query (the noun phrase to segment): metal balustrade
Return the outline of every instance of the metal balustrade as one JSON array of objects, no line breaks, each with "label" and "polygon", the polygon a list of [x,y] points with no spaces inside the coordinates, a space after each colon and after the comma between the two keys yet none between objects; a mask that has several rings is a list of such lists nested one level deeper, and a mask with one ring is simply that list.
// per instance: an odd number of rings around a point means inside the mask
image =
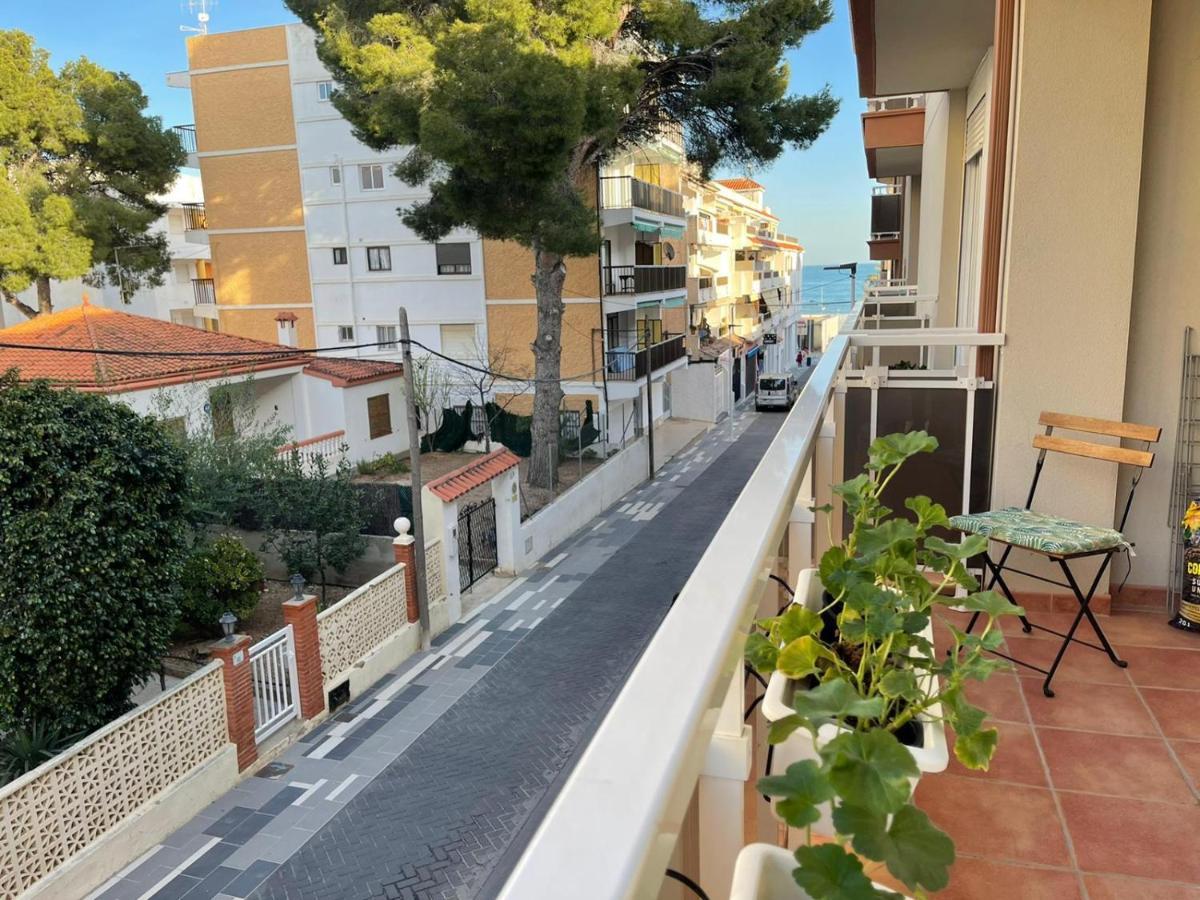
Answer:
[{"label": "metal balustrade", "polygon": [[186,230],[208,230],[208,225],[204,203],[184,203],[180,205],[184,214]]},{"label": "metal balustrade", "polygon": [[604,293],[610,295],[650,293],[671,290],[682,290],[686,288],[686,266],[626,265],[622,266],[604,266],[602,270]]},{"label": "metal balustrade", "polygon": [[631,176],[603,176],[600,180],[601,206],[605,209],[617,209],[638,208],[676,217],[684,217],[684,204],[682,195],[675,191],[643,181]]},{"label": "metal balustrade", "polygon": [[194,124],[172,126],[172,131],[178,136],[183,146],[184,152],[193,153],[197,152],[196,128]]},{"label": "metal balustrade", "polygon": [[201,278],[197,279],[192,279],[193,293],[195,304],[214,304],[217,302],[216,297],[214,280],[210,278]]}]

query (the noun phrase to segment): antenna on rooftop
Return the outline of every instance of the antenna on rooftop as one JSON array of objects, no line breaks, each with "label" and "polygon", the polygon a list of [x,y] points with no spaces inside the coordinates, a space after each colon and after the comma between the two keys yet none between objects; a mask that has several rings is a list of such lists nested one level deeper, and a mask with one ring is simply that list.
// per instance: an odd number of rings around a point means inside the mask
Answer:
[{"label": "antenna on rooftop", "polygon": [[196,16],[197,26],[181,25],[179,31],[204,35],[208,34],[208,24],[211,18],[210,12],[217,4],[217,0],[184,0],[180,8],[186,8],[187,12]]}]

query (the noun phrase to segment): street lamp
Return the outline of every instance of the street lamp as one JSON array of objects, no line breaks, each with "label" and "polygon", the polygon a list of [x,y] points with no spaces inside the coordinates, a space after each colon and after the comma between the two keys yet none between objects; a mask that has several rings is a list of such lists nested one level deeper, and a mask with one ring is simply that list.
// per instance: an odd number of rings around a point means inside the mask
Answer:
[{"label": "street lamp", "polygon": [[822,267],[828,271],[837,271],[846,270],[850,271],[851,291],[850,303],[852,308],[855,301],[857,299],[855,286],[858,262],[852,262],[839,265]]},{"label": "street lamp", "polygon": [[304,597],[303,591],[306,581],[302,574],[296,573],[291,576],[289,580],[294,591],[294,595],[293,599],[297,601],[302,601]]},{"label": "street lamp", "polygon": [[234,633],[238,620],[236,616],[230,611],[226,611],[218,620],[221,626],[224,636],[225,643],[233,643],[234,637]]}]

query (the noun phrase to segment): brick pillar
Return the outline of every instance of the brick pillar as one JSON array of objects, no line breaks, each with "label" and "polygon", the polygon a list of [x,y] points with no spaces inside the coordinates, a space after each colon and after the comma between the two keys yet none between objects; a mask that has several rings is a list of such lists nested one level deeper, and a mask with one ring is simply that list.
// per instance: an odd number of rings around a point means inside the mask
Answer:
[{"label": "brick pillar", "polygon": [[395,562],[405,565],[404,577],[406,592],[407,614],[408,622],[413,623],[419,621],[419,612],[417,600],[417,588],[415,558],[415,539],[407,531],[407,520],[397,519],[398,523],[404,520],[405,528],[393,541]]},{"label": "brick pillar", "polygon": [[244,770],[257,760],[257,747],[255,737],[252,670],[249,653],[251,638],[246,635],[234,635],[232,641],[218,641],[208,646],[211,658],[222,660],[229,738],[236,745],[239,770]]},{"label": "brick pillar", "polygon": [[294,647],[299,685],[300,711],[303,719],[310,719],[325,710],[325,697],[317,618],[317,595],[305,595],[299,599],[290,599],[282,604],[284,622],[293,628]]}]

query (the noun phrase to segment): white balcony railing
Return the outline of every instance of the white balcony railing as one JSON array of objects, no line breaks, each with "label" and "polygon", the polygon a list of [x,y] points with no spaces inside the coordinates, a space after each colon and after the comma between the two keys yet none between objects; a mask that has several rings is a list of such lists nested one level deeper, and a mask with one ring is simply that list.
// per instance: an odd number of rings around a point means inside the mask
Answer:
[{"label": "white balcony railing", "polygon": [[[791,582],[827,545],[823,527],[815,528],[812,504],[830,501],[830,487],[840,468],[834,461],[841,390],[871,390],[870,426],[873,437],[879,420],[880,394],[893,386],[972,391],[992,385],[974,375],[979,347],[1003,345],[1003,336],[959,330],[927,329],[902,332],[843,331],[830,341],[796,403],[689,578],[523,854],[500,895],[504,900],[571,895],[574,900],[657,899],[668,867],[679,866],[713,898],[728,896],[734,858],[745,842],[764,839],[762,822],[755,826],[760,798],[745,789],[757,776],[755,746],[761,748],[762,730],[745,725],[742,650],[752,619],[781,600],[768,576],[776,571]],[[950,366],[919,371],[890,371],[880,354],[923,350],[931,357],[942,350]],[[974,402],[965,402],[966,434],[962,472],[972,472]],[[858,319],[856,309],[840,320],[843,327]]]},{"label": "white balcony railing", "polygon": [[872,98],[867,99],[867,111],[872,112],[921,108],[925,106],[925,93]]}]

